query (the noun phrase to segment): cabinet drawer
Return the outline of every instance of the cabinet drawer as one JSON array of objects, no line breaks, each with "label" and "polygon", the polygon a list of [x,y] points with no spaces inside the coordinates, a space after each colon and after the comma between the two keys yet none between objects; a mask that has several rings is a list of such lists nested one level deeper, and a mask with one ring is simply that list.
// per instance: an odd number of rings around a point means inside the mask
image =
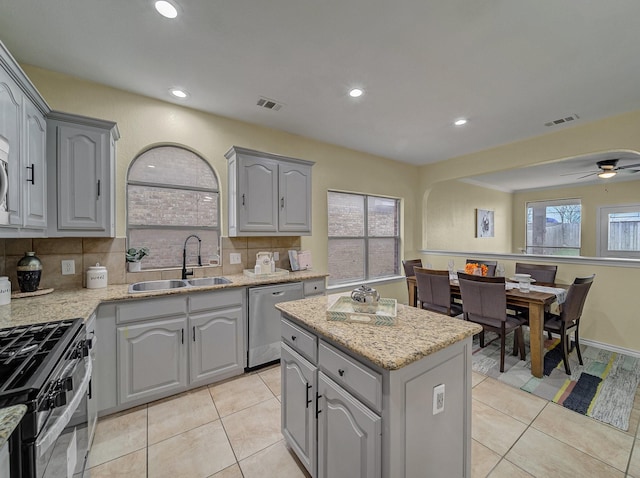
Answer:
[{"label": "cabinet drawer", "polygon": [[231,306],[242,305],[244,288],[235,288],[233,289],[223,290],[211,292],[211,291],[202,293],[190,294],[189,299],[189,310],[190,312],[223,308]]},{"label": "cabinet drawer", "polygon": [[153,318],[180,315],[186,314],[186,296],[175,296],[132,301],[116,305],[116,322],[120,324]]},{"label": "cabinet drawer", "polygon": [[343,387],[356,395],[366,403],[377,411],[381,411],[382,407],[382,376],[368,367],[321,340],[319,347],[319,367],[328,375]]},{"label": "cabinet drawer", "polygon": [[316,295],[324,294],[326,290],[324,277],[319,279],[315,279],[306,281],[303,284],[305,297]]},{"label": "cabinet drawer", "polygon": [[281,319],[282,331],[282,340],[298,352],[313,362],[314,364],[317,363],[317,340],[316,336],[308,332],[289,321],[285,319]]}]

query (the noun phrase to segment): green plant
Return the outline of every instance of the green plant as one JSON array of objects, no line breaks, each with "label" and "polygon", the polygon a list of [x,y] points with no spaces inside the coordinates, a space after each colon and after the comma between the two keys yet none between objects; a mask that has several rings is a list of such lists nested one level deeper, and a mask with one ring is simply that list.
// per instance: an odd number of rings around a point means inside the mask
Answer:
[{"label": "green plant", "polygon": [[126,260],[129,262],[138,262],[144,257],[150,255],[150,250],[146,247],[142,247],[138,248],[129,248],[126,252]]}]

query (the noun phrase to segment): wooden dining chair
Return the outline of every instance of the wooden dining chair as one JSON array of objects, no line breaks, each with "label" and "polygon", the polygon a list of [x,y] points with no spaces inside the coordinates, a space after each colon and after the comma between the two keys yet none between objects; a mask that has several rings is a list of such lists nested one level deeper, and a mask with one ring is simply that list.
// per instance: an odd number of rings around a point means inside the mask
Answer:
[{"label": "wooden dining chair", "polygon": [[566,375],[571,375],[568,358],[569,350],[569,334],[574,330],[574,340],[580,365],[584,365],[583,364],[579,343],[579,329],[580,321],[587,295],[592,285],[595,275],[582,278],[576,278],[569,288],[564,303],[560,305],[560,315],[549,313],[545,314],[544,330],[559,334],[561,342]]},{"label": "wooden dining chair", "polygon": [[494,277],[497,266],[497,261],[476,260],[474,259],[466,259],[466,264],[475,263],[479,265],[483,265],[487,266],[487,277]]},{"label": "wooden dining chair", "polygon": [[555,285],[555,281],[558,265],[549,265],[525,263],[516,262],[515,267],[515,273],[519,274],[521,273],[526,274],[530,274],[532,279],[536,281],[537,285],[542,285],[551,286]]},{"label": "wooden dining chair", "polygon": [[516,355],[519,348],[521,361],[525,359],[524,338],[522,328],[523,320],[507,314],[505,277],[492,277],[472,275],[458,272],[458,277],[462,298],[462,306],[465,319],[479,324],[484,328],[480,335],[480,346],[484,349],[484,331],[490,331],[499,335],[501,344],[500,365],[500,372],[504,372],[505,341],[507,334],[514,332],[514,340],[513,355]]},{"label": "wooden dining chair", "polygon": [[418,293],[417,301],[421,308],[444,314],[451,316],[456,316],[462,313],[462,309],[461,305],[452,301],[451,288],[448,270],[437,270],[414,267]]}]

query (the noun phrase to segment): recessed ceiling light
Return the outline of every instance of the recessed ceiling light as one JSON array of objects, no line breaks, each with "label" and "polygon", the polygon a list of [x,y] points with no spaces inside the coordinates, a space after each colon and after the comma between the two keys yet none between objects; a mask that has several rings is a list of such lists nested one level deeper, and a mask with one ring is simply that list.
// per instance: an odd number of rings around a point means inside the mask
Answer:
[{"label": "recessed ceiling light", "polygon": [[466,124],[468,120],[463,118],[457,119],[454,123],[455,126],[462,126]]},{"label": "recessed ceiling light", "polygon": [[158,12],[165,17],[172,19],[177,17],[178,12],[175,6],[171,3],[165,0],[160,0],[155,2],[155,7]]},{"label": "recessed ceiling light", "polygon": [[349,95],[352,97],[356,98],[361,96],[364,92],[362,89],[358,88],[354,88],[349,91]]},{"label": "recessed ceiling light", "polygon": [[188,93],[185,91],[181,89],[177,88],[172,88],[171,90],[170,88],[170,93],[174,96],[178,98],[183,99],[188,97]]}]

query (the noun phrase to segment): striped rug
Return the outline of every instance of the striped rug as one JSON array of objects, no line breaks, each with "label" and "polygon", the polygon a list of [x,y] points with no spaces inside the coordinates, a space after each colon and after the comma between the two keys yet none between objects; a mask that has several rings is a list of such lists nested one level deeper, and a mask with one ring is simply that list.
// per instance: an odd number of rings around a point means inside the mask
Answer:
[{"label": "striped rug", "polygon": [[[640,359],[590,346],[581,345],[583,365],[579,364],[575,348],[570,354],[569,360],[572,374],[568,376],[565,372],[559,339],[545,340],[545,348],[544,377],[540,379],[533,377],[530,372],[530,357],[528,353],[524,361],[511,355],[512,347],[512,335],[507,338],[507,352],[505,358],[505,373],[499,373],[500,348],[499,339],[493,334],[487,333],[485,339],[488,344],[484,349],[480,348],[478,339],[474,337],[472,362],[474,371],[487,375],[513,386],[559,404],[578,413],[591,417],[625,431],[629,429],[629,420],[640,378]],[[528,331],[525,327],[525,341],[528,346]]]}]

